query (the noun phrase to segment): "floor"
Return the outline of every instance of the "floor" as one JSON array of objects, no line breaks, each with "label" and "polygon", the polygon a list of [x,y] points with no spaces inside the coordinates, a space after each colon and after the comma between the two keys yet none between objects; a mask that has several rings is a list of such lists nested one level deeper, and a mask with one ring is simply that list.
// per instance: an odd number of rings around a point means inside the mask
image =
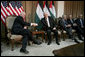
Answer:
[{"label": "floor", "polygon": [[[19,50],[20,52],[20,48],[21,46],[20,45],[16,47],[15,45],[14,51],[11,51],[10,45],[7,45],[3,43],[2,44],[1,48],[3,52],[2,51],[1,56],[54,56],[52,52],[52,51],[56,49],[56,50],[59,49],[64,48],[64,47],[76,44],[76,43],[71,40],[71,39],[67,39],[64,41],[61,40],[60,45],[57,45],[55,42],[55,40],[52,41],[51,45],[46,45],[48,44],[44,42],[40,45],[32,44],[31,46],[27,46],[27,50],[29,51],[29,54],[20,53]],[[83,41],[78,40],[81,42]]]}]

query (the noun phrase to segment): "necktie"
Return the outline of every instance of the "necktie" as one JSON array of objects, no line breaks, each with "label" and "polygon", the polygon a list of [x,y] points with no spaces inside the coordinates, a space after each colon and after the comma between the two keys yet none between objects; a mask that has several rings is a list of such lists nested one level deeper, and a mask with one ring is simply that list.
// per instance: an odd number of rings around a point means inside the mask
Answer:
[{"label": "necktie", "polygon": [[67,21],[63,20],[64,24],[64,26],[66,26],[66,22]]},{"label": "necktie", "polygon": [[81,26],[83,26],[82,20],[80,19]]},{"label": "necktie", "polygon": [[72,25],[73,23],[72,18],[71,20]]}]

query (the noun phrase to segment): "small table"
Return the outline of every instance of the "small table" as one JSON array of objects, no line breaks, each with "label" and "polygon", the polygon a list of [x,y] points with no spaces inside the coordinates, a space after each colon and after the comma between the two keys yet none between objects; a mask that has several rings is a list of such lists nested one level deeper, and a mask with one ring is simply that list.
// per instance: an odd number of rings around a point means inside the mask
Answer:
[{"label": "small table", "polygon": [[32,36],[36,35],[37,34],[41,34],[42,36],[42,42],[44,39],[44,31],[32,31]]}]

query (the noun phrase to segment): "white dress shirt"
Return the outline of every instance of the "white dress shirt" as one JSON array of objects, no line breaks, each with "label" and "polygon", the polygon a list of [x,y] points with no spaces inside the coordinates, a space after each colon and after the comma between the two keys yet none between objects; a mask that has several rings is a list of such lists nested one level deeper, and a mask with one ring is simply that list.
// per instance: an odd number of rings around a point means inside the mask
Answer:
[{"label": "white dress shirt", "polygon": [[50,25],[48,17],[47,16],[46,22],[47,20],[48,27],[50,27]]},{"label": "white dress shirt", "polygon": [[81,26],[83,26],[82,20],[80,19]]}]

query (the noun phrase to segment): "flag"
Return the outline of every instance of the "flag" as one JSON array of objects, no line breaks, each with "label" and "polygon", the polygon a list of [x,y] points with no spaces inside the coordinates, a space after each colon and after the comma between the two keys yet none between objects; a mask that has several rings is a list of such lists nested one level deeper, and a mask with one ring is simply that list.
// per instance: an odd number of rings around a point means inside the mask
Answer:
[{"label": "flag", "polygon": [[[21,12],[24,12],[23,7],[21,1],[16,1],[16,10],[18,14],[19,16]],[[24,20],[25,22],[25,19]]]},{"label": "flag", "polygon": [[22,5],[21,1],[16,1],[16,10],[17,10],[19,14],[24,11]]},{"label": "flag", "polygon": [[11,2],[5,1],[1,1],[1,19],[3,24],[5,25],[5,20],[7,16],[14,15],[16,16],[20,15],[20,14],[23,10],[24,12],[22,4],[20,1],[9,1]]},{"label": "flag", "polygon": [[16,9],[16,5],[15,1],[10,1],[9,3],[9,7],[13,13],[14,15],[18,16],[19,15],[17,10]]},{"label": "flag", "polygon": [[54,18],[55,20],[56,16],[56,13],[54,5],[54,2],[52,1],[51,0],[49,8],[50,12],[50,13],[53,19]]},{"label": "flag", "polygon": [[6,25],[5,22],[6,17],[10,15],[8,11],[8,5],[7,1],[1,1],[1,19],[3,24]]},{"label": "flag", "polygon": [[42,1],[38,1],[37,8],[36,9],[35,22],[39,24],[38,25],[36,28],[39,30],[42,29],[42,25],[40,21],[41,21],[42,18],[44,18],[43,11],[43,2]]},{"label": "flag", "polygon": [[49,11],[48,2],[46,1],[44,1],[43,9],[44,13],[47,13],[49,17],[50,16],[51,16]]}]

